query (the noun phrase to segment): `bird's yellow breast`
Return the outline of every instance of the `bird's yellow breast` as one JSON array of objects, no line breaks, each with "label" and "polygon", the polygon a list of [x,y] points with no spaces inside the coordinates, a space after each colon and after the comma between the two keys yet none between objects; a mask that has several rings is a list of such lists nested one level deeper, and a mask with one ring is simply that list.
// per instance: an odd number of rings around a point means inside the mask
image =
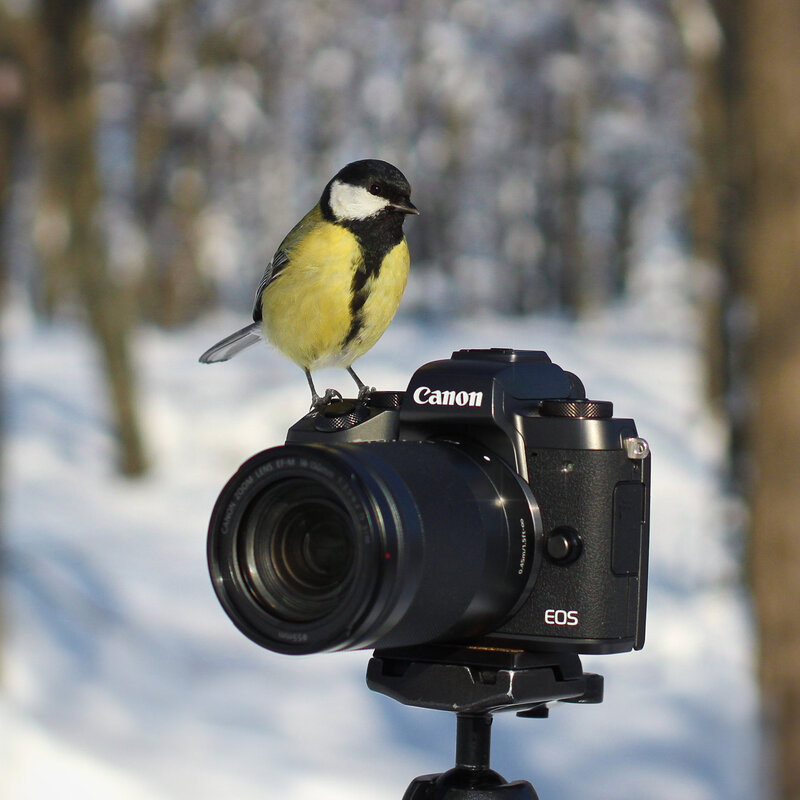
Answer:
[{"label": "bird's yellow breast", "polygon": [[408,248],[404,239],[386,254],[377,275],[368,277],[363,289],[365,300],[358,311],[357,330],[353,323],[353,278],[363,259],[361,248],[355,236],[344,227],[321,220],[300,241],[283,243],[290,260],[262,294],[263,331],[265,335],[277,348],[302,367],[309,369],[335,365],[347,366],[373,346],[383,333],[396,312],[407,281],[409,262]]}]

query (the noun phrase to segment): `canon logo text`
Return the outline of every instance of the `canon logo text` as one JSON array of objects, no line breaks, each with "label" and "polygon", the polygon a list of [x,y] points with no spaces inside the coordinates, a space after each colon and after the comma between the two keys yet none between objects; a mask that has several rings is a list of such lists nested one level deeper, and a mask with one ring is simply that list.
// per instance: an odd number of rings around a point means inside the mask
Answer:
[{"label": "canon logo text", "polygon": [[479,407],[483,400],[483,392],[479,391],[451,390],[433,390],[426,386],[420,386],[414,392],[412,396],[415,403],[440,406],[473,407]]}]

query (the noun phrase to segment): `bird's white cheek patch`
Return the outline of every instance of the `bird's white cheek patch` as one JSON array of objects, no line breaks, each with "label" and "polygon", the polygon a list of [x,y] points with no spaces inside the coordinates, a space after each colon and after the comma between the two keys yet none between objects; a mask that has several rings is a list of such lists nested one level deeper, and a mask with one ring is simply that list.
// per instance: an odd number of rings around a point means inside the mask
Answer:
[{"label": "bird's white cheek patch", "polygon": [[363,220],[376,214],[388,206],[390,202],[384,198],[369,193],[365,188],[344,183],[335,180],[332,185],[329,200],[331,209],[336,218],[342,220]]}]

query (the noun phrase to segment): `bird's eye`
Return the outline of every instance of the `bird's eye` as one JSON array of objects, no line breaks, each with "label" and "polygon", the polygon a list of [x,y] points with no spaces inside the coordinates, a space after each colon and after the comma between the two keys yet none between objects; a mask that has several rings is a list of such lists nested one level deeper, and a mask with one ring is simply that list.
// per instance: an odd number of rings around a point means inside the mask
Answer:
[{"label": "bird's eye", "polygon": [[371,194],[375,195],[379,195],[381,192],[381,187],[378,183],[374,183],[372,184],[371,184],[368,190]]}]

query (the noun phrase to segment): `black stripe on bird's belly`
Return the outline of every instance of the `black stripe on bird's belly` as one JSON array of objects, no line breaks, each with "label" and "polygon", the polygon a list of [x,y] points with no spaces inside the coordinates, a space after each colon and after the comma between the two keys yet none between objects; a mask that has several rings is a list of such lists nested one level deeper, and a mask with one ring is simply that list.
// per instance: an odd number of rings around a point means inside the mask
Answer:
[{"label": "black stripe on bird's belly", "polygon": [[363,315],[363,307],[369,296],[371,283],[369,279],[375,279],[379,274],[384,258],[403,238],[402,226],[403,222],[403,215],[396,212],[384,212],[376,218],[360,221],[348,221],[344,224],[355,236],[360,246],[362,258],[352,278],[350,307],[351,315],[351,325],[343,344],[345,346],[354,340],[362,330],[364,322]]}]

